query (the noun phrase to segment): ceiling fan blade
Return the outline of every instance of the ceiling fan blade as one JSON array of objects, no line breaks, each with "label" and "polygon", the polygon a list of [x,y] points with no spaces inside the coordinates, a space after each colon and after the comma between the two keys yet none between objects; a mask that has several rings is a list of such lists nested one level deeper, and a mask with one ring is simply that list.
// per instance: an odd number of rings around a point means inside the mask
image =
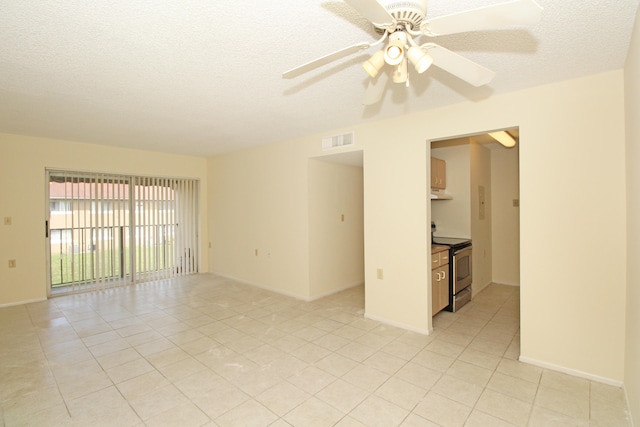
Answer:
[{"label": "ceiling fan blade", "polygon": [[368,87],[365,93],[365,96],[363,101],[363,105],[367,106],[372,105],[377,103],[381,100],[389,78],[388,72],[384,71],[379,74],[375,79],[370,79]]},{"label": "ceiling fan blade", "polygon": [[420,29],[426,36],[437,36],[471,31],[499,29],[511,26],[534,24],[541,19],[543,9],[533,0],[513,0],[507,2],[426,20],[422,22]]},{"label": "ceiling fan blade", "polygon": [[433,59],[433,65],[437,66],[442,69],[476,87],[488,84],[496,73],[464,57],[437,44],[430,43],[424,47],[428,48],[428,53]]},{"label": "ceiling fan blade", "polygon": [[381,27],[391,27],[397,22],[382,5],[375,0],[343,0],[348,4],[359,12],[361,15],[374,24]]},{"label": "ceiling fan blade", "polygon": [[282,77],[288,79],[296,77],[302,74],[329,63],[370,47],[370,43],[364,42],[363,43],[359,43],[343,49],[324,56],[287,71],[283,73]]}]

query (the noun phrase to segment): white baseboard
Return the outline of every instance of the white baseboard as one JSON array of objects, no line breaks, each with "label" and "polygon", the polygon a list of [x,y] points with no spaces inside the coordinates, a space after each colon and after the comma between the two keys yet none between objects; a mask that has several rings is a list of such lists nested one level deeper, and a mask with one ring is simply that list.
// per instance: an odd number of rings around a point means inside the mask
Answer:
[{"label": "white baseboard", "polygon": [[599,376],[581,371],[544,362],[524,356],[520,356],[519,359],[522,362],[537,366],[543,368],[565,373],[577,377],[582,378],[617,387],[623,387],[623,382],[621,381]]},{"label": "white baseboard", "polygon": [[497,281],[493,281],[492,283],[500,285],[510,286],[515,287],[520,287],[520,284],[518,283],[501,282]]},{"label": "white baseboard", "polygon": [[363,280],[352,284],[348,284],[344,286],[328,292],[315,296],[302,296],[294,293],[288,292],[265,285],[261,283],[254,282],[239,278],[215,272],[211,272],[207,274],[215,275],[249,285],[253,286],[279,294],[308,302],[314,301],[357,286],[364,285]]},{"label": "white baseboard", "polygon": [[481,286],[475,284],[475,283],[471,285],[472,293],[472,297],[476,295],[482,291],[493,282],[489,282]]},{"label": "white baseboard", "polygon": [[312,296],[310,297],[309,301],[314,301],[346,290],[360,286],[364,285],[364,281],[357,281],[359,282],[349,284],[342,286],[321,294]]},{"label": "white baseboard", "polygon": [[283,290],[270,287],[261,283],[254,282],[232,276],[215,272],[208,273],[221,277],[239,282],[245,284],[253,286],[279,294],[308,302],[311,301],[309,297],[303,296],[297,294],[284,291]]},{"label": "white baseboard", "polygon": [[37,298],[39,299],[34,299],[21,301],[4,304],[0,304],[0,308],[4,308],[9,307],[21,305],[33,303],[46,301],[48,299],[46,298]]},{"label": "white baseboard", "polygon": [[623,385],[623,391],[625,399],[625,401],[627,409],[627,413],[630,423],[631,427],[635,426],[633,418],[633,414],[631,410],[631,406],[629,402],[630,402],[627,392],[626,386]]},{"label": "white baseboard", "polygon": [[424,335],[430,335],[431,331],[425,329],[417,328],[411,325],[405,324],[400,322],[392,321],[382,317],[365,313],[364,316],[365,318],[376,321],[396,327]]}]

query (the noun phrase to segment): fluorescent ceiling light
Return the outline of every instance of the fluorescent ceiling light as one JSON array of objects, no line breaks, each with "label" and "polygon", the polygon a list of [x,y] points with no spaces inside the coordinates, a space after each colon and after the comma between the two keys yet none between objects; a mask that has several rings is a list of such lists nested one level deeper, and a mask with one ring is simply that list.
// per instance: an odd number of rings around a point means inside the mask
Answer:
[{"label": "fluorescent ceiling light", "polygon": [[490,132],[489,135],[505,147],[507,148],[511,148],[515,146],[516,145],[516,141],[514,137],[512,135],[505,131],[500,131],[496,132]]}]

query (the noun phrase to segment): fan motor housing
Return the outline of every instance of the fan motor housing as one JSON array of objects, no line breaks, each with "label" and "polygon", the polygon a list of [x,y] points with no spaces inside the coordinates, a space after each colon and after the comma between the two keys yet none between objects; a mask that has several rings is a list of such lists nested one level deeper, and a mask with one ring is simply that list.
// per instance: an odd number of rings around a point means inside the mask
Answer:
[{"label": "fan motor housing", "polygon": [[393,0],[379,0],[379,3],[399,22],[409,23],[412,28],[417,28],[425,17],[427,9],[427,0],[411,0],[407,1]]}]

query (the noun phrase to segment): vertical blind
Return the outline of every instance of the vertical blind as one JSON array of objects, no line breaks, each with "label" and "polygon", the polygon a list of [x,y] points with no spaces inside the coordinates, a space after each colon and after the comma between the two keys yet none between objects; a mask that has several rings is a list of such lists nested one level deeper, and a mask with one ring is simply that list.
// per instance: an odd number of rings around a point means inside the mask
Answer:
[{"label": "vertical blind", "polygon": [[51,284],[53,290],[65,292],[101,289],[143,281],[167,278],[198,272],[199,246],[198,232],[199,184],[198,180],[186,179],[128,176],[58,171],[47,171],[49,207],[48,228],[50,250]]}]

